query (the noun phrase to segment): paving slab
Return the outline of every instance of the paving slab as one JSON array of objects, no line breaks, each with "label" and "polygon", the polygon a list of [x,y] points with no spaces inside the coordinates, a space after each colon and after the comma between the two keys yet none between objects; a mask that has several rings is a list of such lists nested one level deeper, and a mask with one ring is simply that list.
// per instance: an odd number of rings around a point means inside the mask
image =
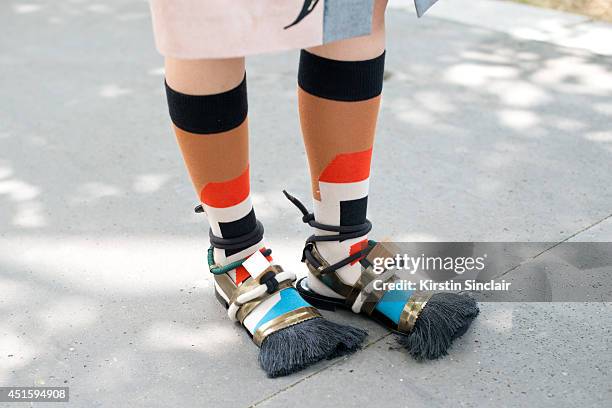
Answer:
[{"label": "paving slab", "polygon": [[[531,401],[546,406],[571,400],[595,407],[608,398],[610,308],[608,304],[486,304],[473,330],[453,348],[450,358],[418,365],[394,347],[385,330],[356,316],[341,313],[331,318],[368,326],[372,345],[348,360],[325,362],[290,377],[268,381],[256,365],[257,351],[239,328],[229,323],[214,299],[204,264],[207,223],[192,213],[195,198],[171,132],[163,94],[162,60],[154,50],[146,1],[119,0],[97,3],[60,0],[34,3],[11,1],[0,4],[0,23],[11,36],[0,37],[0,211],[0,385],[70,385],[73,406],[193,406],[203,404],[225,407],[312,403],[306,396],[325,395],[322,406],[374,398],[362,390],[387,390],[375,400],[412,406],[498,403],[503,406]],[[541,41],[520,41],[506,33],[433,16],[417,21],[410,11],[390,10],[387,77],[373,171],[370,213],[375,225],[372,237],[400,240],[465,241],[559,241],[609,225],[612,197],[608,172],[601,169],[612,157],[612,58]],[[295,209],[281,196],[282,188],[308,198],[307,170],[296,111],[296,51],[252,58],[248,64],[254,202],[278,261],[303,274],[299,258],[301,244],[307,233]]]},{"label": "paving slab", "polygon": [[[254,405],[258,407],[313,407],[308,397],[317,397],[317,407],[336,407],[341,400],[348,406],[371,405],[374,400],[378,407],[480,407],[484,406],[513,407],[535,406],[542,407],[557,407],[567,402],[579,402],[583,406],[595,407],[606,405],[612,397],[610,387],[603,385],[602,379],[608,377],[611,367],[610,359],[603,357],[609,349],[610,324],[612,320],[610,306],[602,303],[581,304],[539,303],[485,303],[473,329],[455,344],[449,357],[439,361],[420,363],[414,361],[398,348],[392,335],[383,339],[352,358],[338,363],[317,375],[313,376]],[[585,315],[601,324],[593,325]]]},{"label": "paving slab", "polygon": [[609,217],[594,225],[590,228],[571,238],[570,241],[585,242],[612,242],[612,217]]}]

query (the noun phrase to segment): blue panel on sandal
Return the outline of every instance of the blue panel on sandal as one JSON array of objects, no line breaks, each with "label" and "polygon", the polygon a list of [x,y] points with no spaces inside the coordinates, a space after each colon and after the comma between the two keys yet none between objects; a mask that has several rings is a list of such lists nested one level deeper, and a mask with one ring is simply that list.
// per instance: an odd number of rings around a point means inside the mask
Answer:
[{"label": "blue panel on sandal", "polygon": [[377,305],[376,309],[394,322],[399,324],[400,317],[403,309],[413,292],[408,290],[388,290],[383,296]]},{"label": "blue panel on sandal", "polygon": [[287,288],[279,292],[281,298],[264,316],[257,324],[254,331],[258,329],[263,324],[277,317],[301,307],[312,306],[304,300],[294,288]]}]

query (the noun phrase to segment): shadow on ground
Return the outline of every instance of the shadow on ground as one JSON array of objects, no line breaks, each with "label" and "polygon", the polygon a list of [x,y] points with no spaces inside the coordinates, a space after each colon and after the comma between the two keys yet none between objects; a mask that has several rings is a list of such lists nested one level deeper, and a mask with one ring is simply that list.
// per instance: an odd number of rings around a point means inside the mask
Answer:
[{"label": "shadow on ground", "polygon": [[[0,22],[10,35],[0,38],[0,89],[4,90],[0,108],[0,291],[0,385],[70,385],[73,406],[169,406],[184,405],[247,406],[289,386],[278,401],[298,391],[293,403],[302,398],[309,383],[324,388],[330,405],[343,397],[320,384],[361,384],[345,364],[356,364],[367,381],[391,392],[402,392],[406,398],[445,406],[453,394],[466,406],[486,399],[495,390],[500,398],[512,398],[509,383],[524,390],[527,400],[551,406],[569,395],[594,404],[610,396],[602,372],[610,370],[610,361],[596,356],[608,342],[610,324],[589,328],[587,344],[546,319],[550,313],[559,318],[560,312],[545,304],[531,314],[527,306],[488,304],[479,320],[446,360],[420,365],[393,350],[387,332],[369,323],[373,345],[348,362],[324,363],[290,378],[268,381],[257,367],[256,350],[241,329],[230,324],[213,298],[204,265],[206,222],[192,213],[195,198],[170,131],[163,95],[162,59],[154,51],[146,2],[125,0],[100,3],[86,1],[6,2],[0,6]],[[612,157],[612,59],[538,42],[519,42],[500,34],[431,18],[418,21],[407,12],[391,11],[387,77],[373,173],[370,214],[376,226],[372,236],[400,240],[560,241],[612,214],[609,164]],[[306,161],[299,136],[295,92],[297,53],[252,57],[248,66],[252,138],[252,171],[255,207],[279,260],[298,269],[300,244],[307,235],[296,212],[279,194],[283,187],[308,198]],[[572,321],[579,322],[587,312],[609,317],[609,307],[602,305],[573,305]],[[559,357],[549,347],[551,337],[564,340],[553,344],[572,351],[561,353],[568,371],[559,372]],[[582,391],[555,378],[581,378]],[[529,320],[496,331],[490,325]],[[338,318],[358,325],[362,319],[341,314]],[[325,370],[297,387],[295,382],[320,370]],[[399,379],[409,377],[411,386],[397,388]],[[458,383],[473,390],[465,395],[456,391]],[[436,396],[422,392],[434,381]],[[495,361],[478,370],[481,361]]]}]

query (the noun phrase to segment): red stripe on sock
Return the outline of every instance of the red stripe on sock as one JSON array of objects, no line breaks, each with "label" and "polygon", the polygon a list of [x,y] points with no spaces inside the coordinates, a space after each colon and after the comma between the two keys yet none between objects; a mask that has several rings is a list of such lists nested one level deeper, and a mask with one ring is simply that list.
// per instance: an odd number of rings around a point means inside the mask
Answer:
[{"label": "red stripe on sock", "polygon": [[250,275],[246,269],[246,268],[241,265],[236,268],[236,278],[235,283],[238,285],[250,277]]},{"label": "red stripe on sock", "polygon": [[319,177],[319,181],[323,182],[338,183],[348,183],[361,181],[367,179],[370,174],[370,169],[372,152],[372,148],[367,150],[353,153],[339,154],[328,164]]},{"label": "red stripe on sock", "polygon": [[[368,246],[368,241],[369,240],[365,239],[363,240],[358,242],[350,246],[349,253],[349,255],[352,255],[358,252],[367,248]],[[353,265],[358,262],[365,257],[365,255],[351,262],[350,265]]]},{"label": "red stripe on sock", "polygon": [[[236,268],[236,277],[235,281],[236,285],[239,285],[246,280],[251,276],[246,269],[246,268],[241,265]],[[270,262],[272,262],[273,258],[272,260],[271,254],[265,257]],[[265,251],[266,249],[267,248],[263,247],[260,249],[260,253],[261,252]]]},{"label": "red stripe on sock", "polygon": [[249,173],[249,166],[245,170],[240,176],[225,182],[213,182],[206,184],[201,191],[200,198],[203,203],[209,206],[217,208],[225,208],[234,206],[244,201],[248,196],[250,192]]}]

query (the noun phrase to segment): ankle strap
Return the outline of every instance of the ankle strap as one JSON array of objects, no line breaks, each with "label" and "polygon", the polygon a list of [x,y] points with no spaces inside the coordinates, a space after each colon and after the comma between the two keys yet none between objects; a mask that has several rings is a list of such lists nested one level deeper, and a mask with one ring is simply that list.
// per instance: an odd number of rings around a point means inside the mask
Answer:
[{"label": "ankle strap", "polygon": [[336,232],[339,234],[333,235],[318,236],[313,234],[306,240],[306,244],[303,251],[302,261],[312,265],[318,272],[318,274],[324,275],[337,270],[367,255],[377,242],[369,240],[366,247],[331,265],[323,262],[321,257],[316,254],[315,243],[323,241],[337,241],[341,242],[345,240],[360,237],[365,235],[371,231],[372,225],[370,221],[366,219],[364,223],[352,226],[335,226],[319,223],[314,218],[314,214],[308,211],[301,201],[283,189],[284,196],[300,210],[303,215],[302,221],[312,227],[327,231]]},{"label": "ankle strap", "polygon": [[[212,247],[227,250],[231,250],[247,248],[258,243],[263,239],[264,231],[262,223],[258,220],[256,220],[256,227],[251,232],[232,238],[223,238],[214,235],[212,229],[209,230],[209,238]],[[197,213],[204,213],[203,205],[197,205],[194,210]]]},{"label": "ankle strap", "polygon": [[346,226],[337,226],[325,224],[316,221],[313,213],[309,212],[308,210],[300,200],[290,194],[286,190],[282,190],[287,199],[295,205],[301,212],[303,214],[302,221],[310,226],[324,231],[337,232],[335,235],[311,235],[306,241],[306,243],[311,243],[323,241],[337,241],[341,242],[345,240],[359,237],[367,235],[372,230],[372,223],[367,219],[361,224]]}]

